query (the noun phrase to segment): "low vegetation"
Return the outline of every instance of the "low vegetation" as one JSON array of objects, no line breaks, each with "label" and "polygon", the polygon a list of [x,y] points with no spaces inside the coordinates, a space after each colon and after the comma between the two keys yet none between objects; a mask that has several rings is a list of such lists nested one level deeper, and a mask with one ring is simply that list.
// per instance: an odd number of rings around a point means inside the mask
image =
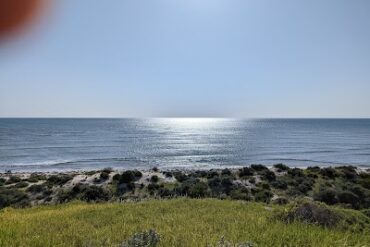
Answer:
[{"label": "low vegetation", "polygon": [[[327,204],[364,211],[370,209],[370,173],[351,166],[333,167],[310,167],[306,169],[290,168],[283,164],[277,164],[271,169],[259,164],[249,166],[238,169],[231,169],[200,171],[161,171],[157,168],[153,168],[151,172],[143,172],[136,170],[129,170],[122,172],[116,172],[109,168],[98,171],[81,174],[59,174],[49,175],[33,173],[26,178],[21,178],[15,174],[3,175],[0,179],[0,208],[8,206],[18,207],[38,204],[67,202],[72,200],[95,201],[134,201],[150,198],[174,198],[179,197],[228,199],[280,204],[284,204],[304,198],[309,198]],[[73,180],[76,175],[84,176],[84,179]]]},{"label": "low vegetation", "polygon": [[[341,209],[319,203],[278,205],[267,206],[263,203],[210,199],[183,199],[152,200],[140,202],[122,203],[107,203],[91,204],[80,202],[73,202],[66,204],[44,206],[22,209],[3,209],[0,213],[0,246],[161,246],[207,246],[222,247],[241,246],[245,247],[262,246],[366,246],[370,243],[369,218],[358,211],[350,209]],[[342,222],[350,223],[351,227],[344,228]],[[333,213],[335,221],[331,219]]]}]

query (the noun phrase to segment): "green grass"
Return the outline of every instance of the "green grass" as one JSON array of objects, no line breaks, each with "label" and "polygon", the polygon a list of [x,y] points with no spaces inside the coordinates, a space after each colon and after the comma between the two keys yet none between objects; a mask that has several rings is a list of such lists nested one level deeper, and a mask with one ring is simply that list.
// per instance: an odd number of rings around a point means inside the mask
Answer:
[{"label": "green grass", "polygon": [[24,209],[14,209],[8,208],[0,211],[0,246],[100,246],[117,246],[136,232],[154,229],[161,235],[161,246],[214,246],[223,235],[229,241],[237,243],[251,241],[257,246],[370,246],[370,235],[368,230],[361,233],[354,233],[342,231],[338,229],[327,229],[316,226],[298,223],[286,224],[272,218],[273,212],[262,204],[210,199],[177,199],[164,201],[152,200],[146,202],[121,204],[115,203],[90,204],[78,202],[53,206],[46,206]]}]

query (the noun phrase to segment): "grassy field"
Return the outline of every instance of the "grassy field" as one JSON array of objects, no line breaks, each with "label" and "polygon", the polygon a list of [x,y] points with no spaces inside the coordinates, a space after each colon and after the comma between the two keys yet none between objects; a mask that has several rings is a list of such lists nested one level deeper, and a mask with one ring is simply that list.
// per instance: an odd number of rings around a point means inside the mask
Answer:
[{"label": "grassy field", "polygon": [[360,233],[345,232],[338,229],[326,229],[318,226],[306,225],[301,223],[285,224],[273,218],[273,210],[262,204],[250,202],[246,203],[235,201],[208,199],[178,199],[165,201],[153,200],[145,202],[120,204],[116,203],[89,204],[80,202],[51,206],[46,206],[24,209],[16,209],[6,208],[0,212],[0,246],[117,246],[136,232],[154,229],[160,234],[161,238],[160,246],[215,246],[222,236],[229,241],[236,243],[251,241],[257,246],[370,246],[370,236],[368,231]]}]

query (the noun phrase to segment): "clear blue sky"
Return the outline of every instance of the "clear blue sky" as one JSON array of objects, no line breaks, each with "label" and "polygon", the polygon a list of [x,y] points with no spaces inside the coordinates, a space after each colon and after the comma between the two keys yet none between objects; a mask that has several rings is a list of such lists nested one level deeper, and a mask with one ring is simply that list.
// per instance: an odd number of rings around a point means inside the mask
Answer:
[{"label": "clear blue sky", "polygon": [[108,0],[64,0],[58,1],[53,15],[49,16],[36,35],[27,36],[28,44],[18,45],[11,51],[0,47],[0,117],[370,117],[370,0],[269,0]]}]

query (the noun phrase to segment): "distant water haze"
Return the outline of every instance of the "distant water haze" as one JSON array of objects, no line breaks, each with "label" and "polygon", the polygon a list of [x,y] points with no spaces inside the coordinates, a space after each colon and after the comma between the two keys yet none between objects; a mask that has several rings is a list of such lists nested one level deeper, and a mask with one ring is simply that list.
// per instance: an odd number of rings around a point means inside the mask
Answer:
[{"label": "distant water haze", "polygon": [[243,119],[187,118],[129,119],[11,119],[0,119],[0,170],[25,171],[56,171],[100,169],[106,167],[112,167],[116,169],[148,169],[154,166],[164,169],[201,169],[244,166],[254,163],[269,165],[282,162],[291,166],[352,165],[370,167],[370,119]]}]

